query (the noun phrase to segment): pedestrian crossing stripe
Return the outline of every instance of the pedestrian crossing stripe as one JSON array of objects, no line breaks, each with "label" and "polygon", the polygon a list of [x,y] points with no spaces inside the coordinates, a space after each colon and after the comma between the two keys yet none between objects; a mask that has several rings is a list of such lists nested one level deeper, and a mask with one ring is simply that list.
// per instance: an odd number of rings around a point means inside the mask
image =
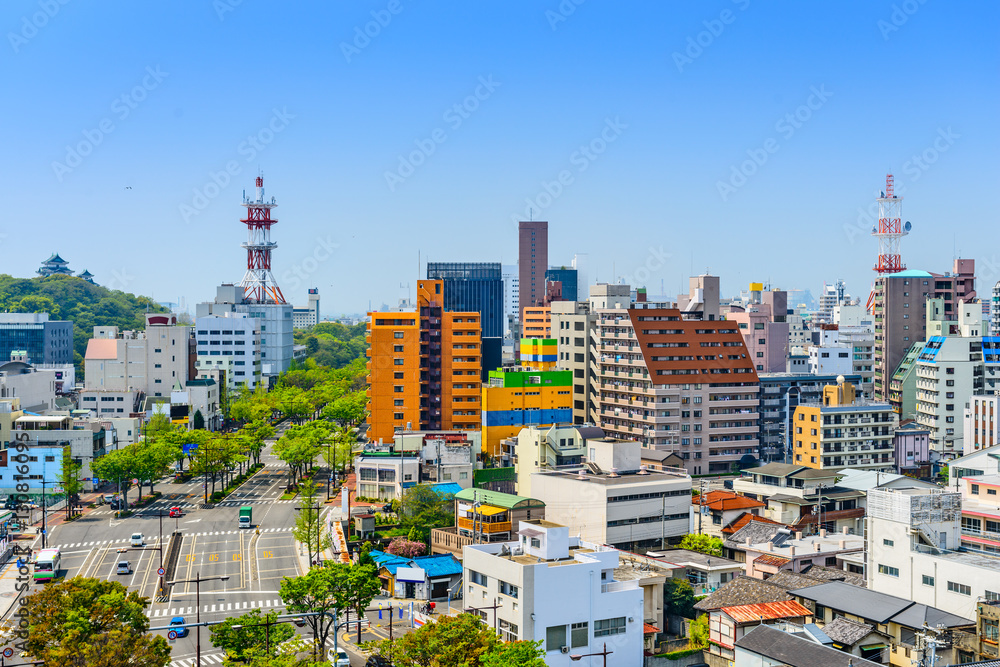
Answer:
[{"label": "pedestrian crossing stripe", "polygon": [[[282,599],[272,599],[270,600],[253,600],[233,603],[207,604],[202,606],[201,613],[213,613],[258,609],[271,609],[283,607]],[[194,605],[174,607],[169,609],[157,609],[147,610],[147,616],[151,618],[172,618],[176,616],[192,616],[196,614],[196,609]]]},{"label": "pedestrian crossing stripe", "polygon": [[[127,538],[115,540],[108,540],[83,542],[55,545],[62,549],[78,548],[83,547],[98,547],[119,544],[125,544],[131,541]],[[253,531],[242,530],[235,530],[211,532],[204,532],[185,534],[185,537],[199,537],[208,536],[231,535],[239,534],[241,532],[251,532]],[[272,527],[270,528],[258,528],[261,533],[270,533],[289,532],[293,530],[293,527]],[[153,536],[149,536],[149,540],[155,543],[157,537]]]},{"label": "pedestrian crossing stripe", "polygon": [[[201,657],[201,661],[203,665],[222,664],[225,660],[225,654],[203,654]],[[195,657],[172,661],[169,664],[170,667],[194,667],[197,663],[197,658]]]}]

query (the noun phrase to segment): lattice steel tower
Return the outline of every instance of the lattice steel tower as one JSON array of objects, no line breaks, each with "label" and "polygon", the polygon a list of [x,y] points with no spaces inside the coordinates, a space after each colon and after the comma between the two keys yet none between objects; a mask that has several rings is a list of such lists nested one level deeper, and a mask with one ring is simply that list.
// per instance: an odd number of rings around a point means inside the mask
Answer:
[{"label": "lattice steel tower", "polygon": [[879,275],[889,274],[899,272],[906,269],[901,260],[900,249],[900,239],[910,232],[910,222],[901,223],[901,203],[903,198],[895,196],[893,191],[894,185],[892,174],[887,174],[885,190],[877,200],[879,207],[879,216],[878,225],[872,229],[872,235],[877,237],[879,241],[879,254],[874,269]]},{"label": "lattice steel tower", "polygon": [[241,245],[247,249],[247,271],[240,284],[243,289],[246,300],[251,303],[263,303],[286,304],[285,299],[271,272],[271,251],[278,245],[270,240],[270,228],[278,221],[271,218],[271,209],[276,207],[274,197],[268,202],[264,200],[263,178],[260,174],[256,178],[256,195],[254,199],[248,199],[244,190],[244,204],[247,208],[247,218],[240,220],[247,225],[248,240]]}]

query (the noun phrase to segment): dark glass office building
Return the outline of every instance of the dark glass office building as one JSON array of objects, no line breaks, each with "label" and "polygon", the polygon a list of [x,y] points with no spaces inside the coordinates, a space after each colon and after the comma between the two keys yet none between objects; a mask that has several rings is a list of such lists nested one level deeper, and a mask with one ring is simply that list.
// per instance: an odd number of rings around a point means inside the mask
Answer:
[{"label": "dark glass office building", "polygon": [[444,307],[447,312],[480,312],[482,331],[482,362],[483,378],[490,371],[500,367],[502,360],[502,341],[504,329],[504,296],[501,264],[490,262],[479,263],[467,262],[428,262],[427,267],[427,279],[443,280],[444,284]]},{"label": "dark glass office building", "polygon": [[578,274],[576,269],[562,268],[552,268],[547,270],[545,275],[546,281],[558,281],[562,283],[562,299],[568,301],[576,301],[578,294]]}]

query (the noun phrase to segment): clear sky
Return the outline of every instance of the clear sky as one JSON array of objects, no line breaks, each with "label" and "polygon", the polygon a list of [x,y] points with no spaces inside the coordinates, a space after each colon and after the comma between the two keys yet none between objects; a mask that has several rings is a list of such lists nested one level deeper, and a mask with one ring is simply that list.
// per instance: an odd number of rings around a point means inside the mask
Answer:
[{"label": "clear sky", "polygon": [[396,301],[419,278],[417,261],[516,261],[516,219],[528,214],[550,221],[550,265],[569,264],[575,252],[588,254],[591,281],[642,276],[651,293],[676,294],[691,272],[720,274],[724,294],[735,294],[752,280],[817,293],[823,282],[844,278],[850,293],[867,295],[878,245],[870,235],[874,199],[892,169],[914,232],[902,242],[908,268],[948,271],[955,253],[976,259],[990,284],[1000,278],[996,217],[999,6],[992,2],[899,1],[769,2],[755,0],[688,2],[415,2],[404,0],[366,2],[162,1],[4,0],[0,9],[4,212],[0,226],[3,272],[29,277],[53,250],[103,284],[169,301],[211,299],[218,283],[239,281],[245,269],[240,200],[260,168],[268,195],[277,197],[274,272],[289,301],[304,306],[307,287],[319,286],[327,317]]}]

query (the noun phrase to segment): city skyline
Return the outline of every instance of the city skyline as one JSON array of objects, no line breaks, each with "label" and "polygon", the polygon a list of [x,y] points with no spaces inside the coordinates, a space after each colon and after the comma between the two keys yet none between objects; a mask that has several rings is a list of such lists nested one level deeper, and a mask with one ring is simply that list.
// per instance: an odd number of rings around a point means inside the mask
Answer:
[{"label": "city skyline", "polygon": [[[168,301],[205,302],[221,282],[237,283],[245,270],[241,200],[260,170],[276,202],[274,274],[289,303],[304,305],[307,287],[319,287],[327,317],[396,302],[403,284],[415,285],[427,261],[516,261],[518,219],[549,221],[549,265],[569,265],[575,253],[588,254],[590,281],[642,283],[653,293],[683,294],[688,275],[719,274],[723,294],[736,295],[752,281],[818,293],[823,281],[845,280],[849,293],[864,300],[873,281],[877,242],[870,235],[877,196],[891,170],[914,230],[902,243],[903,262],[910,268],[945,271],[955,255],[975,259],[982,290],[1000,278],[999,261],[978,243],[991,229],[983,191],[995,182],[997,49],[990,41],[1000,9],[975,4],[975,16],[932,4],[762,6],[742,0],[709,6],[612,8],[568,2],[529,7],[420,8],[401,1],[349,6],[263,7],[225,0],[203,8],[177,9],[161,2],[118,11],[70,3],[10,2],[0,15],[9,44],[0,71],[17,95],[9,108],[7,145],[10,157],[0,168],[8,192],[8,222],[0,228],[8,259],[4,272],[28,278],[53,251],[103,285]],[[267,25],[267,48],[257,47],[260,25]],[[25,231],[45,228],[45,243]],[[185,34],[184,49],[170,34]]]}]

